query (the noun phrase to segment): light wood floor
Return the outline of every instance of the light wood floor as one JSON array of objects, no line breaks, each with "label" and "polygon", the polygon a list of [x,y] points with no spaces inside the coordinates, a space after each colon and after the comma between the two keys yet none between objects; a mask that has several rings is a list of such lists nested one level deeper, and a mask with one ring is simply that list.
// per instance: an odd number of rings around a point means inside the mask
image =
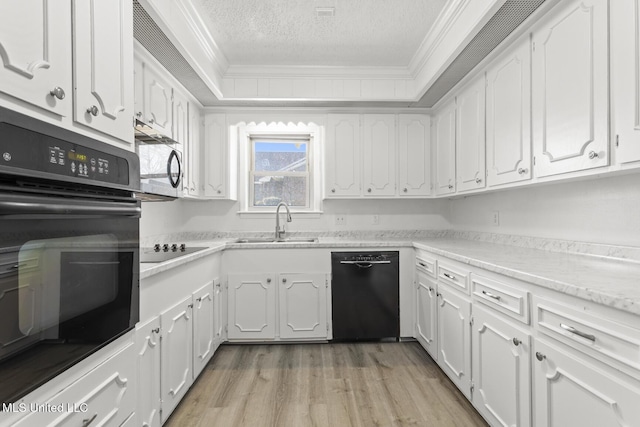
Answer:
[{"label": "light wood floor", "polygon": [[287,427],[324,426],[330,427],[415,426],[446,427],[487,426],[478,413],[416,342],[399,343],[370,343],[271,345],[225,345],[219,348],[213,359],[167,422],[166,427],[188,427],[203,426],[226,427],[244,426],[251,427]]}]

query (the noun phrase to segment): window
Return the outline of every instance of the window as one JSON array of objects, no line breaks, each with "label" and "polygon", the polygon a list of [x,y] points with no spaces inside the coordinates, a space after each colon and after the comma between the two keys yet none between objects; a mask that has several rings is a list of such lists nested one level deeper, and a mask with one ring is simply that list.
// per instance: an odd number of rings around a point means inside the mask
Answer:
[{"label": "window", "polygon": [[309,156],[309,150],[311,141],[309,136],[296,135],[285,137],[266,137],[252,136],[250,140],[251,150],[250,189],[249,208],[257,210],[266,207],[277,206],[280,202],[284,202],[292,208],[307,209],[311,206],[311,180]]}]

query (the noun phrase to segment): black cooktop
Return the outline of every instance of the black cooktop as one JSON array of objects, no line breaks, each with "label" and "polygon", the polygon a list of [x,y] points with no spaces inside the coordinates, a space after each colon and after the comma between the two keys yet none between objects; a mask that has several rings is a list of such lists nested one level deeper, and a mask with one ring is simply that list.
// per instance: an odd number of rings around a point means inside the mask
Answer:
[{"label": "black cooktop", "polygon": [[149,248],[141,248],[140,253],[140,263],[156,263],[165,261],[196,252],[206,249],[206,247],[189,247],[179,248],[176,250],[169,249],[167,252],[162,249],[158,251],[153,247]]}]

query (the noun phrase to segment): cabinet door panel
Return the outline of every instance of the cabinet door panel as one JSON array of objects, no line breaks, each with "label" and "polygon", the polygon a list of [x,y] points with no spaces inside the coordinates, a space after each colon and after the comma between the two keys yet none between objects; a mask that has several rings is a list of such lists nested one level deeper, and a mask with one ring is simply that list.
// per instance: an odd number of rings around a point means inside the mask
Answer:
[{"label": "cabinet door panel", "polygon": [[611,63],[611,83],[613,94],[613,114],[614,132],[617,136],[616,146],[617,144],[616,159],[617,163],[626,163],[640,160],[640,4],[640,0],[621,0],[610,3],[612,18]]},{"label": "cabinet door panel", "polygon": [[[0,91],[61,116],[69,116],[72,110],[71,57],[70,45],[71,39],[71,9],[69,0],[22,0],[0,2],[0,60],[2,64],[0,68]],[[49,93],[55,88],[60,88],[64,93],[64,99],[59,99]]]},{"label": "cabinet door panel", "polygon": [[400,196],[427,196],[431,194],[431,170],[430,166],[431,162],[430,148],[430,120],[429,116],[423,115],[399,115],[398,168],[398,177],[399,175],[398,187]]},{"label": "cabinet door panel", "polygon": [[361,180],[360,175],[361,155],[360,124],[358,115],[352,114],[329,115],[326,139],[326,172],[325,193],[327,197],[340,196],[359,196],[361,192]]},{"label": "cabinet door panel", "polygon": [[437,307],[436,284],[427,277],[425,273],[418,271],[417,276],[417,298],[416,331],[417,339],[421,344],[429,353],[436,362],[438,355],[437,346]]},{"label": "cabinet door panel", "polygon": [[192,317],[191,296],[160,314],[163,340],[161,349],[162,373],[161,377],[162,399],[162,422],[164,423],[188,390],[192,382],[192,357],[193,345],[192,328],[193,322]]},{"label": "cabinet door panel", "polygon": [[145,87],[144,91],[145,101],[144,121],[150,124],[161,133],[172,138],[173,133],[172,124],[172,87],[163,77],[163,73],[154,66],[149,63],[145,63],[144,72],[144,83]]},{"label": "cabinet door panel", "polygon": [[472,328],[472,337],[473,359],[472,366],[474,390],[472,396],[474,405],[492,425],[514,426],[523,427],[531,425],[531,382],[530,335],[515,327],[509,322],[481,307],[474,305],[474,320]]},{"label": "cabinet door panel", "polygon": [[533,96],[535,168],[538,177],[608,165],[608,0],[564,1],[550,14],[551,18],[533,33]]},{"label": "cabinet door panel", "polygon": [[196,379],[213,355],[214,348],[214,289],[213,280],[193,294],[193,378]]},{"label": "cabinet door panel", "polygon": [[395,173],[396,155],[395,132],[395,116],[387,114],[367,114],[364,120],[363,151],[363,186],[365,190],[363,194],[366,196],[390,196],[395,194],[395,186],[396,182]]},{"label": "cabinet door panel", "polygon": [[280,282],[279,300],[280,304],[280,337],[284,339],[311,339],[327,337],[327,295],[326,278],[324,274],[283,274],[279,276]]},{"label": "cabinet door panel", "polygon": [[213,306],[214,313],[214,353],[217,348],[224,340],[224,328],[226,324],[226,318],[223,303],[224,305],[224,295],[221,284],[219,279],[214,279],[214,308]]},{"label": "cabinet door panel", "polygon": [[200,175],[201,165],[200,126],[201,122],[200,117],[200,111],[195,105],[189,104],[188,137],[188,141],[185,146],[186,150],[186,169],[185,173],[186,179],[185,192],[190,196],[200,196],[202,184]]},{"label": "cabinet door panel", "polygon": [[542,360],[534,359],[535,425],[541,427],[582,426],[637,426],[640,419],[640,383],[630,378],[626,381],[619,381],[616,376],[616,371],[612,368],[598,368],[575,357],[573,351],[558,349],[538,339],[535,343],[536,357],[539,353]]},{"label": "cabinet door panel", "polygon": [[133,99],[133,19],[132,2],[125,0],[106,2],[95,0],[74,0],[74,67],[75,97],[74,119],[79,123],[118,138],[128,143],[133,144],[133,129],[132,125],[134,100]]},{"label": "cabinet door panel", "polygon": [[436,194],[441,195],[450,194],[455,192],[455,166],[456,112],[455,101],[444,107],[434,118],[436,153]]},{"label": "cabinet door panel", "polygon": [[438,302],[438,364],[467,398],[471,397],[469,388],[471,379],[470,375],[471,371],[471,342],[469,321],[470,315],[470,302],[453,291],[446,290],[439,287],[438,292],[440,296]]},{"label": "cabinet door panel", "polygon": [[225,114],[207,114],[205,117],[205,160],[204,164],[205,170],[204,194],[208,197],[228,197],[226,189],[229,176],[227,173],[227,159],[231,165],[230,157],[228,157],[228,149]]},{"label": "cabinet door panel", "polygon": [[229,274],[229,300],[228,339],[275,339],[275,285],[274,276],[269,274]]},{"label": "cabinet door panel", "polygon": [[456,153],[457,191],[466,191],[485,187],[485,79],[483,75],[479,80],[462,92],[456,99],[457,110],[456,115]]},{"label": "cabinet door panel", "polygon": [[487,171],[487,185],[493,186],[531,179],[531,108],[530,104],[531,96],[530,44],[528,36],[487,72]]},{"label": "cabinet door panel", "polygon": [[185,146],[188,142],[188,101],[174,90],[173,93],[173,123],[172,127],[173,131],[173,139]]},{"label": "cabinet door panel", "polygon": [[138,387],[137,406],[136,410],[140,425],[151,427],[159,427],[161,424],[160,416],[161,400],[160,377],[161,370],[160,351],[160,318],[156,317],[145,323],[136,327],[136,344]]}]

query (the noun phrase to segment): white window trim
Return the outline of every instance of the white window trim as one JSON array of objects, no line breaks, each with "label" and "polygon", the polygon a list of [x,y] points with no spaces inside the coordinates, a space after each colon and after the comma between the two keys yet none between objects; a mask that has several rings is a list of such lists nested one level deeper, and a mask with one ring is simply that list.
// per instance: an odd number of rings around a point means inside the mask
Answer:
[{"label": "white window trim", "polygon": [[305,208],[295,207],[290,208],[292,213],[307,215],[311,217],[318,217],[322,212],[322,196],[321,186],[322,182],[320,156],[321,127],[313,123],[292,123],[274,122],[268,123],[262,122],[258,124],[254,122],[237,124],[238,135],[239,163],[239,185],[238,192],[240,209],[237,213],[242,216],[272,216],[277,207],[254,208],[250,206],[252,193],[250,189],[251,179],[251,163],[252,159],[251,140],[260,137],[272,139],[284,139],[294,137],[298,138],[309,136],[309,147],[308,151],[309,161],[308,165],[309,169],[309,206]]}]

